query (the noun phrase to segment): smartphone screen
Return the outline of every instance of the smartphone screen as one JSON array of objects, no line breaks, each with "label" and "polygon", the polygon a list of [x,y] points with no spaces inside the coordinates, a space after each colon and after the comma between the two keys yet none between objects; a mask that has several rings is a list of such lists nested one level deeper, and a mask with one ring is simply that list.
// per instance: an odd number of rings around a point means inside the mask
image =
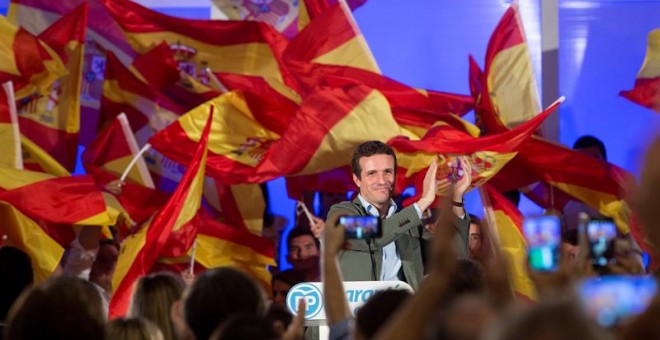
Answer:
[{"label": "smartphone screen", "polygon": [[643,312],[647,308],[657,291],[657,283],[652,277],[640,276],[604,276],[600,277],[587,279],[578,284],[578,291],[581,302],[586,310],[588,315],[598,322],[602,327],[609,327]]},{"label": "smartphone screen", "polygon": [[523,221],[523,231],[528,247],[528,259],[531,269],[539,271],[555,271],[559,264],[559,259],[561,240],[560,219],[556,216],[543,216],[539,217],[527,218]]},{"label": "smartphone screen", "polygon": [[610,219],[591,219],[587,225],[587,230],[586,230],[589,242],[590,256],[592,260],[592,264],[597,267],[605,267],[613,257],[614,253],[614,242],[617,236],[616,224]]},{"label": "smartphone screen", "polygon": [[340,224],[344,225],[345,229],[345,238],[350,239],[369,239],[381,237],[382,233],[381,222],[379,218],[374,216],[342,216],[339,220]]}]

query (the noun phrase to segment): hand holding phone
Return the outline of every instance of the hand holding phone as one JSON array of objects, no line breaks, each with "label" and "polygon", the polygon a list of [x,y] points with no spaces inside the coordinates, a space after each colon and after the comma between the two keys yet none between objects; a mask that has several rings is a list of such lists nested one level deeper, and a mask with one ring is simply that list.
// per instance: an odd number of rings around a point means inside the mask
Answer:
[{"label": "hand holding phone", "polygon": [[375,216],[341,216],[338,222],[345,227],[345,239],[372,239],[382,237],[382,226],[381,219]]},{"label": "hand holding phone", "polygon": [[606,219],[590,219],[587,225],[587,235],[589,242],[589,254],[594,268],[598,271],[603,270],[614,257],[614,245],[617,235],[616,225],[612,219],[604,218]]},{"label": "hand holding phone", "polygon": [[547,272],[554,271],[558,268],[561,242],[560,219],[556,216],[549,215],[545,216],[526,218],[523,222],[523,233],[527,242],[528,248],[528,259],[531,269],[538,271],[543,271]]}]

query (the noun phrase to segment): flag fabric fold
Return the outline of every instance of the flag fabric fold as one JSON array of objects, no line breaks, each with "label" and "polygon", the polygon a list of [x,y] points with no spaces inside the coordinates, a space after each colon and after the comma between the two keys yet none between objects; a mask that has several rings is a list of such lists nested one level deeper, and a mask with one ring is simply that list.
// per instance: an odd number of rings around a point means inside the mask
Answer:
[{"label": "flag fabric fold", "polygon": [[621,91],[620,95],[635,103],[660,113],[660,29],[655,29],[649,33],[648,38],[646,55],[642,67],[637,75],[633,89],[626,91]]},{"label": "flag fabric fold", "polygon": [[0,161],[0,167],[7,167],[19,169],[23,168],[22,150],[20,140],[20,134],[14,96],[13,84],[11,81],[3,83],[0,92],[0,145],[5,145],[5,156]]}]

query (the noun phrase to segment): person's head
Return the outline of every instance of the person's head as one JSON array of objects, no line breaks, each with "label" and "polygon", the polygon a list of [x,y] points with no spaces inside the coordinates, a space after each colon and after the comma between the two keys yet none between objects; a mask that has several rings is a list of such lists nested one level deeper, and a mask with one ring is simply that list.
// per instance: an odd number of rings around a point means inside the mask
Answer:
[{"label": "person's head", "polygon": [[239,270],[228,267],[222,267],[208,270],[198,276],[194,282],[186,291],[183,298],[183,317],[186,324],[195,336],[196,339],[208,339],[219,324],[234,314],[263,315],[265,310],[264,298],[259,286],[254,280]]},{"label": "person's head", "polygon": [[170,317],[170,311],[175,302],[180,299],[184,288],[184,283],[179,276],[168,272],[159,273],[141,277],[135,285],[132,297],[128,315],[133,318],[144,318],[156,324],[162,332],[165,339],[170,340],[176,339],[175,330]]},{"label": "person's head", "polygon": [[395,186],[396,172],[397,165],[396,156],[392,148],[386,144],[378,141],[369,141],[358,146],[354,151],[351,162],[353,175],[353,179],[364,199],[379,209],[388,204]]},{"label": "person's head", "polygon": [[115,240],[107,239],[103,239],[99,241],[99,249],[90,271],[89,280],[94,283],[102,287],[108,291],[110,291],[112,286],[112,279],[119,253],[119,245]]},{"label": "person's head", "polygon": [[[294,269],[304,273],[307,275],[315,275],[319,269],[320,245],[319,240],[315,238],[313,232],[308,228],[304,228],[298,227],[291,230],[287,237],[287,259],[292,265]],[[308,279],[316,279],[313,277],[308,277]]]},{"label": "person's head", "polygon": [[277,339],[278,337],[272,327],[272,325],[264,316],[250,315],[233,315],[221,324],[218,327],[213,333],[211,340],[231,340],[235,339],[250,340]]},{"label": "person's head", "polygon": [[102,308],[100,294],[92,284],[76,277],[62,276],[52,279],[31,290],[26,292],[12,308],[8,316],[6,334],[6,340],[28,339],[102,339],[105,334],[105,316]]},{"label": "person's head", "polygon": [[599,139],[593,136],[589,135],[585,135],[578,138],[573,145],[573,149],[577,150],[593,157],[597,159],[607,161],[607,156],[606,149],[604,143]]},{"label": "person's head", "polygon": [[481,223],[480,219],[476,216],[470,213],[470,222],[468,235],[468,239],[469,259],[476,259],[480,258],[481,254],[483,238]]},{"label": "person's head", "polygon": [[577,306],[569,302],[559,301],[561,302],[543,302],[533,306],[526,310],[520,311],[501,322],[495,338],[503,340],[556,340],[583,339],[587,340],[594,339],[611,339],[608,333],[601,329],[591,320],[589,320],[582,310]]},{"label": "person's head", "polygon": [[381,327],[399,308],[406,301],[412,296],[408,291],[402,290],[386,290],[378,292],[371,297],[364,306],[357,310],[355,322],[356,324],[354,336],[355,339],[369,339],[373,338]]},{"label": "person's head", "polygon": [[484,270],[481,264],[475,261],[467,259],[458,259],[458,265],[452,281],[453,288],[452,292],[453,296],[470,293],[480,294],[484,292],[485,288],[484,275]]},{"label": "person's head", "polygon": [[17,248],[9,246],[2,246],[0,249],[0,279],[0,308],[0,322],[5,320],[10,308],[23,291],[32,285],[33,281],[33,272],[30,257],[24,252]]},{"label": "person's head", "polygon": [[286,303],[286,296],[291,288],[297,284],[306,281],[306,278],[305,274],[294,269],[283,271],[272,276],[271,286],[272,292],[272,300],[273,304],[282,307],[284,307]]},{"label": "person's head", "polygon": [[106,339],[111,340],[163,340],[165,339],[161,331],[156,324],[144,318],[118,318],[120,319],[115,319],[109,322],[106,329]]}]

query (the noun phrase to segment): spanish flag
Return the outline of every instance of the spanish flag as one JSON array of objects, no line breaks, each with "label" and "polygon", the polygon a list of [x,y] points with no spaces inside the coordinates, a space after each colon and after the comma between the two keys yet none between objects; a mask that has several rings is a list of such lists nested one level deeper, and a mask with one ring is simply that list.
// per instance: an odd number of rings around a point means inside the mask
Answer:
[{"label": "spanish flag", "polygon": [[291,86],[292,81],[287,74],[280,57],[288,43],[287,39],[269,25],[260,22],[244,21],[191,20],[168,16],[151,10],[129,0],[102,0],[103,4],[121,26],[132,48],[139,54],[144,54],[156,45],[167,42],[174,51],[180,68],[192,76],[196,76],[207,67],[215,71],[269,77],[273,77]]},{"label": "spanish flag", "polygon": [[648,38],[646,55],[642,67],[637,76],[633,89],[626,91],[621,91],[620,95],[628,99],[633,102],[660,113],[660,29],[655,29],[649,33]]},{"label": "spanish flag", "polygon": [[0,90],[0,144],[5,146],[5,156],[0,161],[0,167],[6,167],[19,169],[23,168],[22,154],[20,140],[20,134],[18,126],[18,121],[14,97],[13,85],[11,81],[2,84],[2,90]]},{"label": "spanish flag", "polygon": [[517,208],[489,184],[485,184],[485,190],[489,203],[483,203],[486,209],[492,209],[492,217],[494,217],[494,227],[496,227],[496,236],[501,252],[505,256],[508,263],[509,275],[514,290],[516,294],[531,300],[536,300],[536,292],[535,287],[528,275],[526,270],[527,254],[527,244],[522,231],[523,216]]},{"label": "spanish flag", "polygon": [[349,66],[380,73],[377,63],[367,43],[355,22],[350,10],[344,1],[340,1],[332,6],[324,5],[322,10],[317,13],[297,36],[292,39],[284,54],[284,62],[291,60],[323,64]]},{"label": "spanish flag", "polygon": [[[541,110],[537,87],[522,23],[518,11],[517,4],[509,7],[503,16],[492,34],[486,51],[485,68],[482,81],[482,91],[480,100],[485,102],[476,104],[494,113],[493,128],[489,128],[489,133],[493,133],[517,126],[530,119]],[[476,114],[480,114],[478,109]]]},{"label": "spanish flag", "polygon": [[10,245],[19,248],[28,254],[32,260],[32,264],[35,284],[42,282],[49,278],[58,267],[64,253],[64,248],[59,244],[34,220],[27,216],[7,202],[0,201],[0,245]]},{"label": "spanish flag", "polygon": [[272,241],[249,232],[242,228],[233,227],[209,218],[207,214],[200,214],[198,236],[197,234],[196,261],[206,268],[212,268],[224,266],[231,266],[243,269],[267,287],[270,287],[270,274],[266,267],[276,265],[274,258],[274,245]]},{"label": "spanish flag", "polygon": [[412,177],[417,186],[421,185],[425,172],[421,171],[427,168],[436,157],[440,157],[437,178],[442,179],[450,176],[451,169],[447,166],[449,162],[455,162],[456,155],[468,155],[472,164],[472,188],[480,186],[494,176],[510,161],[517,155],[518,151],[531,137],[533,133],[544,120],[548,116],[557,109],[562,100],[558,100],[538,116],[514,129],[498,134],[477,138],[473,137],[466,133],[447,124],[439,124],[429,130],[420,141],[415,141],[405,137],[397,137],[388,142],[396,151],[400,166],[407,169],[406,177]]},{"label": "spanish flag", "polygon": [[77,154],[78,135],[80,127],[80,97],[81,75],[84,47],[85,30],[87,19],[87,4],[84,3],[63,17],[38,36],[59,53],[61,58],[66,61],[66,66],[69,73],[53,83],[46,94],[35,93],[25,98],[19,98],[18,110],[21,133],[43,149],[70,171],[74,170]]},{"label": "spanish flag", "polygon": [[155,134],[150,141],[151,145],[169,158],[186,165],[198,139],[201,124],[207,117],[206,111],[212,103],[220,109],[214,120],[214,133],[211,137],[208,174],[226,184],[256,183],[287,175],[302,175],[318,173],[346,165],[355,146],[367,140],[387,140],[404,132],[393,118],[387,101],[381,93],[364,86],[356,86],[346,89],[320,89],[305,98],[296,115],[282,136],[266,126],[268,117],[256,117],[250,110],[241,92],[230,92],[191,111],[165,129]]},{"label": "spanish flag", "polygon": [[166,205],[149,220],[134,234],[124,239],[115,271],[113,277],[113,285],[114,293],[110,305],[110,317],[115,318],[125,315],[130,302],[133,284],[139,277],[146,274],[158,258],[166,243],[172,234],[182,230],[190,229],[189,225],[194,222],[195,217],[200,209],[207,155],[207,147],[213,119],[213,111],[210,111],[204,128],[200,136],[200,141],[184,175],[179,185]]},{"label": "spanish flag", "polygon": [[24,168],[33,171],[45,173],[60,177],[71,176],[70,172],[66,169],[56,160],[38,145],[21,134],[20,138],[22,153],[23,164]]},{"label": "spanish flag", "polygon": [[90,176],[54,177],[50,175],[30,171],[5,168],[0,168],[0,200],[5,201],[32,218],[51,223],[104,226],[111,226],[116,224],[123,211],[117,211],[116,207],[107,207],[105,198]]},{"label": "spanish flag", "polygon": [[226,185],[211,178],[207,177],[204,189],[204,198],[213,211],[216,212],[220,220],[227,224],[244,229],[255,235],[261,235],[263,224],[263,218],[266,207],[266,202],[263,191],[260,184],[248,184]]},{"label": "spanish flag", "polygon": [[59,78],[67,73],[64,63],[56,51],[42,40],[28,32],[24,28],[16,26],[0,15],[0,53],[3,57],[0,67],[0,82],[12,81],[16,92],[16,98],[21,98],[32,92],[46,93],[49,86]]},{"label": "spanish flag", "polygon": [[[97,137],[85,150],[82,155],[81,159],[85,168],[88,173],[93,173],[99,171],[104,171],[120,177],[128,166],[131,161],[139,152],[138,146],[125,114],[121,113],[112,124],[104,129]],[[127,179],[133,182],[149,188],[155,188],[154,184],[144,159],[140,157],[128,174]]]}]

